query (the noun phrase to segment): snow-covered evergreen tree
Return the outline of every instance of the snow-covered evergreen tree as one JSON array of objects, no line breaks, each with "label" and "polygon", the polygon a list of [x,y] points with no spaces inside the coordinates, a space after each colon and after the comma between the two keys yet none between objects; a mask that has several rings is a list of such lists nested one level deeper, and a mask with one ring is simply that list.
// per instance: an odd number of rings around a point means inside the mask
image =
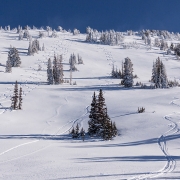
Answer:
[{"label": "snow-covered evergreen tree", "polygon": [[17,29],[17,34],[19,34],[22,29],[20,26],[20,24]]},{"label": "snow-covered evergreen tree", "polygon": [[97,113],[97,124],[96,122],[97,129],[98,133],[97,131],[98,136],[102,136],[101,137],[103,136],[102,132],[103,134],[103,126],[106,121],[107,110],[104,97],[103,98],[103,94],[102,89],[100,89],[98,97],[97,106],[97,110],[98,108]]},{"label": "snow-covered evergreen tree", "polygon": [[80,133],[79,131],[79,127],[78,122],[75,129],[75,134],[77,139],[78,138]]},{"label": "snow-covered evergreen tree", "polygon": [[62,84],[63,82],[63,68],[62,64],[56,56],[54,54],[54,59],[53,64],[54,64],[53,68],[53,72],[54,82],[56,84]]},{"label": "snow-covered evergreen tree", "polygon": [[57,31],[63,32],[63,28],[60,26],[59,25],[57,29],[59,30]]},{"label": "snow-covered evergreen tree", "polygon": [[19,33],[19,40],[23,40],[23,32],[21,30]]},{"label": "snow-covered evergreen tree", "polygon": [[156,65],[157,64],[153,62],[153,66],[152,73],[151,82],[155,83],[156,85],[158,81],[158,73]]},{"label": "snow-covered evergreen tree", "polygon": [[34,53],[32,49],[32,44],[30,40],[29,42],[28,53],[26,54],[30,55],[34,55]]},{"label": "snow-covered evergreen tree", "polygon": [[72,69],[70,67],[70,85],[72,85]]},{"label": "snow-covered evergreen tree", "polygon": [[83,64],[83,61],[81,55],[80,57],[78,53],[78,64]]},{"label": "snow-covered evergreen tree", "polygon": [[73,35],[81,34],[80,33],[80,31],[75,28],[73,31]]},{"label": "snow-covered evergreen tree", "polygon": [[114,79],[115,75],[116,77],[115,72],[115,68],[113,63],[111,75]]},{"label": "snow-covered evergreen tree", "polygon": [[174,51],[174,45],[175,44],[171,43],[170,48],[170,50]]},{"label": "snow-covered evergreen tree", "polygon": [[10,57],[8,55],[8,58],[6,62],[6,67],[5,72],[7,73],[11,73],[12,71],[12,67]]},{"label": "snow-covered evergreen tree", "polygon": [[157,58],[155,63],[153,63],[152,75],[151,82],[153,82],[156,89],[157,88],[167,88],[168,86],[168,81],[166,72],[164,64],[162,62],[158,56],[158,60]]},{"label": "snow-covered evergreen tree", "polygon": [[38,53],[39,50],[41,50],[39,43],[39,42],[37,39],[35,40],[31,42],[32,41],[29,42],[28,53],[26,54],[31,55],[35,55],[33,54]]},{"label": "snow-covered evergreen tree", "polygon": [[48,84],[51,85],[54,83],[53,72],[51,59],[49,57],[48,61],[47,70],[47,76]]},{"label": "snow-covered evergreen tree", "polygon": [[85,136],[85,130],[82,128],[81,127],[80,136],[84,142]]},{"label": "snow-covered evergreen tree", "polygon": [[53,38],[57,38],[58,36],[57,32],[55,31],[57,30],[53,30],[51,37]]},{"label": "snow-covered evergreen tree", "polygon": [[43,42],[42,51],[45,51],[45,47]]},{"label": "snow-covered evergreen tree", "polygon": [[45,33],[41,31],[39,31],[39,38],[44,38],[45,37]]},{"label": "snow-covered evergreen tree", "polygon": [[154,46],[156,47],[160,47],[160,42],[158,38],[155,38],[154,41]]},{"label": "snow-covered evergreen tree", "polygon": [[133,85],[133,65],[130,59],[127,57],[126,59],[125,57],[124,67],[123,82],[124,86],[127,87],[132,87]]},{"label": "snow-covered evergreen tree", "polygon": [[20,67],[21,63],[21,59],[20,59],[18,50],[14,47],[13,48],[12,47],[8,53],[8,59],[10,60],[12,68],[13,67]]},{"label": "snow-covered evergreen tree", "polygon": [[100,88],[99,94],[97,99],[94,91],[92,102],[91,105],[90,115],[89,116],[90,120],[88,122],[89,127],[88,130],[88,134],[91,136],[97,136],[102,138],[105,140],[109,140],[116,136],[117,134],[117,129],[115,125],[115,123],[112,123],[109,117],[107,112],[107,108],[105,103],[105,99],[104,99],[102,90]]},{"label": "snow-covered evergreen tree", "polygon": [[163,88],[167,88],[168,86],[168,81],[165,67],[163,63],[162,62],[161,60],[161,87]]},{"label": "snow-covered evergreen tree", "polygon": [[98,131],[98,129],[96,125],[97,125],[97,114],[98,110],[97,107],[98,109],[97,105],[97,101],[95,92],[94,92],[92,100],[90,114],[89,116],[90,120],[88,122],[89,127],[88,129],[88,133],[90,136],[97,135]]},{"label": "snow-covered evergreen tree", "polygon": [[77,71],[77,68],[75,67],[76,61],[76,56],[73,54],[72,53],[69,60],[70,68],[72,71]]},{"label": "snow-covered evergreen tree", "polygon": [[60,83],[59,80],[60,72],[59,71],[58,64],[56,56],[54,56],[53,65],[53,72],[54,82],[55,84],[59,84]]},{"label": "snow-covered evergreen tree", "polygon": [[22,88],[20,86],[19,95],[19,100],[18,109],[22,110],[22,99],[23,101],[22,94]]},{"label": "snow-covered evergreen tree", "polygon": [[168,46],[167,41],[166,43],[163,39],[162,41],[161,39],[160,50],[167,50],[168,48]]}]

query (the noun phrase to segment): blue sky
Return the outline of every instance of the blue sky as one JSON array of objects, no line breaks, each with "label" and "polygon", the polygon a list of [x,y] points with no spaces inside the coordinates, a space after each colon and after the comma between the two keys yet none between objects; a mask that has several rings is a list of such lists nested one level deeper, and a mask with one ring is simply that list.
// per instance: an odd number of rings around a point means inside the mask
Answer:
[{"label": "blue sky", "polygon": [[11,25],[9,26],[14,27],[20,25],[30,25],[30,26],[34,25],[38,27],[45,26],[49,25],[55,28],[59,25],[66,29],[71,29],[75,28],[80,29],[81,32],[85,32],[85,28],[89,26],[95,29],[101,30],[105,30],[114,29],[120,31],[130,30],[153,29],[163,29],[176,32],[180,32],[180,22],[179,24],[180,16],[180,0],[0,0],[0,26]]}]

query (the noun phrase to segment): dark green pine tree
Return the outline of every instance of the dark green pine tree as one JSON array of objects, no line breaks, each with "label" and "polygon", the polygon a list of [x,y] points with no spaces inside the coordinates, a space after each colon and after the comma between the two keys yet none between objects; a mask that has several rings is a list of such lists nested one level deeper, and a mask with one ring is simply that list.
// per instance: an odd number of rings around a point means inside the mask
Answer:
[{"label": "dark green pine tree", "polygon": [[72,138],[76,137],[75,136],[75,131],[74,127],[73,127],[70,134],[71,134]]},{"label": "dark green pine tree", "polygon": [[75,135],[77,139],[79,136],[79,127],[78,123],[77,123],[75,131]]},{"label": "dark green pine tree", "polygon": [[175,44],[171,43],[170,48],[173,52],[174,50],[174,45]]},{"label": "dark green pine tree", "polygon": [[22,94],[22,88],[20,86],[19,97],[19,102],[18,109],[20,109],[21,111],[22,107],[22,99],[23,101]]},{"label": "dark green pine tree", "polygon": [[97,101],[95,92],[94,92],[92,100],[90,114],[89,116],[90,120],[88,122],[89,127],[88,130],[88,134],[91,136],[96,135],[98,131],[96,124],[97,126],[97,109],[98,111],[97,106]]},{"label": "dark green pine tree", "polygon": [[118,132],[115,122],[113,122],[112,127],[112,136],[114,137],[118,135]]},{"label": "dark green pine tree", "polygon": [[89,117],[90,119],[88,122],[89,126],[88,131],[88,133],[90,136],[95,135],[104,139],[105,140],[109,140],[116,136],[117,134],[117,129],[115,123],[112,123],[109,116],[107,112],[107,108],[105,103],[105,99],[103,96],[103,94],[102,89],[100,89],[98,97],[98,99],[96,99],[95,93],[94,91],[93,99],[91,105],[91,109]]},{"label": "dark green pine tree", "polygon": [[97,102],[97,121],[96,125],[97,131],[97,135],[101,137],[102,136],[102,132],[104,127],[104,125],[106,118],[106,109],[105,98],[104,100],[102,89],[100,89]]},{"label": "dark green pine tree", "polygon": [[107,113],[107,112],[106,110],[106,114],[104,118],[104,122],[103,125],[102,123],[103,127],[101,134],[101,137],[105,140],[111,140],[113,136],[112,127],[112,125],[109,117]]},{"label": "dark green pine tree", "polygon": [[80,132],[80,136],[84,142],[85,136],[85,130],[82,128]]},{"label": "dark green pine tree", "polygon": [[11,108],[14,110],[18,109],[18,85],[17,80],[14,87],[14,94],[11,99],[12,104],[11,102]]}]

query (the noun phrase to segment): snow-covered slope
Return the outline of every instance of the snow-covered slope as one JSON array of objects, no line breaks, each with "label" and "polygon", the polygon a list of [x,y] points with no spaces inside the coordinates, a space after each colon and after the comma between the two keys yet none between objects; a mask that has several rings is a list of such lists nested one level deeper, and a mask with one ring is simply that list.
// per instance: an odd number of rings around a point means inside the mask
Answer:
[{"label": "snow-covered slope", "polygon": [[[119,69],[124,58],[129,57],[133,63],[134,72],[139,78],[134,80],[136,81],[148,84],[151,76],[153,61],[160,57],[165,65],[169,79],[179,79],[180,62],[173,56],[167,55],[163,56],[163,52],[154,47],[149,51],[139,36],[126,36],[124,42],[131,42],[135,41],[140,45],[140,49],[124,49],[118,46],[111,46],[96,44],[92,44],[84,42],[86,35],[82,34],[74,36],[69,33],[64,33],[58,32],[58,38],[47,38],[39,39],[41,47],[44,42],[46,50],[32,56],[27,56],[27,50],[29,43],[27,40],[18,41],[18,35],[14,32],[1,31],[0,37],[0,137],[0,179],[7,180],[42,180],[47,179],[56,180],[61,179],[65,180],[76,179],[110,180],[127,179],[180,179],[180,135],[179,131],[180,123],[180,88],[160,89],[142,89],[135,87],[128,89],[119,85],[120,80],[110,78],[111,69],[113,62]],[[100,88],[103,90],[109,114],[111,119],[116,122],[119,131],[119,135],[111,141],[103,141],[99,139],[91,139],[87,136],[84,142],[81,140],[72,140],[68,134],[70,129],[74,124],[78,123],[87,130],[87,125],[90,106],[92,99],[93,92],[98,92]],[[77,81],[77,85],[70,85],[66,83],[62,85],[47,85],[47,75],[46,71],[48,57],[53,58],[54,53],[63,54],[64,78],[69,80],[69,58],[72,53],[79,54],[83,57],[84,65],[76,65],[78,71],[73,73],[73,82]],[[11,73],[5,73],[5,66],[10,45],[15,47],[19,50],[22,63],[21,68],[13,68]],[[14,84],[17,79],[23,90],[23,110],[11,111],[9,108],[11,104],[10,98],[13,94]],[[39,30],[29,30],[34,39],[38,36]],[[142,106],[146,108],[146,112],[138,114],[137,109]],[[39,63],[43,70],[37,71]]]}]

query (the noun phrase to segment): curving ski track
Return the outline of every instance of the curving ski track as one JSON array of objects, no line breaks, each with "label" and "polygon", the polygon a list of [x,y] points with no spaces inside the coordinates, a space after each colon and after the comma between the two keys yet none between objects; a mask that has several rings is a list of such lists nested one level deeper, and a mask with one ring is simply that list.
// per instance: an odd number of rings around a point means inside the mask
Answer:
[{"label": "curving ski track", "polygon": [[[64,125],[59,128],[55,133],[48,137],[48,138],[54,138],[54,137],[62,135],[69,131],[72,127],[73,127],[74,123],[79,121],[82,122],[84,118],[88,113],[89,112],[88,107],[89,107],[88,105],[85,109],[86,111],[81,117],[75,120],[70,121]],[[39,138],[41,139],[31,141],[17,145],[6,150],[0,153],[0,157],[1,156],[9,152],[21,147],[31,144],[36,143],[42,140],[42,138]],[[13,161],[30,155],[45,149],[51,145],[52,144],[49,144],[44,147],[36,150],[30,153],[22,155],[23,156],[15,157],[15,158],[0,162],[0,164]],[[66,40],[66,43],[68,44],[63,44],[63,41],[65,41],[65,36],[64,39],[61,38],[62,42],[61,44],[62,46],[61,50],[62,49],[65,51],[62,54],[65,56],[67,54],[69,45],[70,45],[69,41]],[[23,94],[24,96],[32,90],[36,88],[37,87],[31,88],[31,87],[27,85],[28,80],[25,80],[24,84],[19,85],[31,90],[26,91],[26,93],[23,89]],[[70,124],[71,124],[71,126],[66,129],[66,130],[61,133],[59,133],[60,130]],[[58,116],[59,112],[60,111],[58,111],[61,106],[59,106],[56,110],[56,115],[54,116]],[[37,79],[41,80],[41,78],[29,76],[29,78],[34,79],[32,80]],[[46,63],[38,59],[37,61],[38,61],[46,65]],[[34,83],[34,85],[38,86],[40,84],[38,83]],[[33,75],[37,76],[38,75],[37,73],[33,73]],[[47,123],[50,127],[50,122],[47,121]],[[30,67],[29,67],[30,69],[35,70],[34,68]],[[68,104],[67,98],[65,98],[65,99]],[[47,137],[44,137],[43,140],[47,138]],[[7,96],[3,99],[5,99],[9,96]],[[46,128],[42,130],[44,132]],[[33,84],[33,81],[29,81],[32,82]],[[48,57],[50,55],[49,53]],[[40,73],[38,74],[44,76],[40,74]],[[3,107],[1,104],[0,105]],[[57,42],[59,42],[58,40]],[[57,43],[56,45],[58,45]],[[21,76],[23,76],[22,74]],[[55,47],[54,48],[55,50]]]},{"label": "curving ski track", "polygon": [[[166,138],[168,136],[170,136],[178,133],[179,132],[179,128],[178,124],[174,121],[173,122],[173,117],[171,117],[175,114],[167,114],[169,115],[165,115],[164,118],[165,120],[170,122],[170,127],[172,127],[158,138],[158,143],[159,147],[163,153],[166,158],[166,163],[164,167],[158,171],[154,172],[151,172],[147,174],[142,175],[137,177],[132,177],[128,179],[130,180],[140,180],[151,179],[155,179],[165,174],[170,173],[174,171],[176,167],[176,161],[168,151],[167,143]],[[170,104],[180,107],[180,105],[176,104],[175,102],[179,100],[179,98],[175,98],[175,100],[171,101]]]}]

